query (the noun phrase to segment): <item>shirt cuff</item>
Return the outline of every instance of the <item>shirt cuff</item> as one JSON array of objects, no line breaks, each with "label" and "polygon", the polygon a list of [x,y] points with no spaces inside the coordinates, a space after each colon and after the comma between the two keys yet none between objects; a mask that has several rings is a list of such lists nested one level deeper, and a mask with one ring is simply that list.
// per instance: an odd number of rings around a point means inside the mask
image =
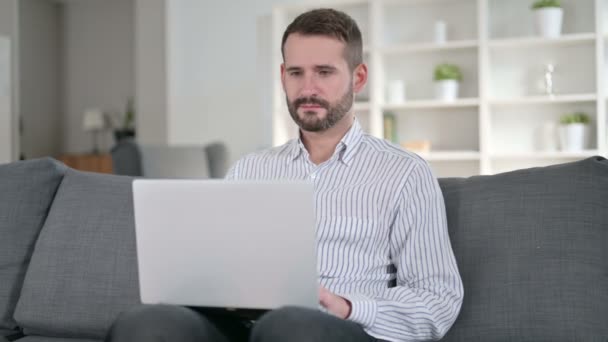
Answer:
[{"label": "shirt cuff", "polygon": [[351,304],[351,311],[350,315],[346,320],[352,321],[359,324],[365,328],[371,328],[375,322],[377,310],[377,302],[374,300],[362,295],[344,295],[343,297],[348,300]]}]

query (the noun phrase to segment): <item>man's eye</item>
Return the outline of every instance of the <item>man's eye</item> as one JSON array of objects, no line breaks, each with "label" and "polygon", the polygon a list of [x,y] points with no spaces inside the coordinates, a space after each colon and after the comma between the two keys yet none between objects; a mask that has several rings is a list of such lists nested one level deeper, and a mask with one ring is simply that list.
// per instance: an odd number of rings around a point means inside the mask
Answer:
[{"label": "man's eye", "polygon": [[327,76],[331,74],[332,72],[329,70],[322,70],[318,73],[322,76]]},{"label": "man's eye", "polygon": [[297,71],[292,71],[288,74],[290,74],[290,76],[300,76],[301,74],[301,72]]}]

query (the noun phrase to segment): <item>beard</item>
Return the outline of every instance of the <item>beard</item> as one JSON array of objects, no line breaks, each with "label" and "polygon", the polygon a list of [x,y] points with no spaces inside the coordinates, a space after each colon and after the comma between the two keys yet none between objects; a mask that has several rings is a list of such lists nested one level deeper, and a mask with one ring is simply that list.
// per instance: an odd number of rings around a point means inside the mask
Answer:
[{"label": "beard", "polygon": [[[351,85],[348,90],[338,101],[335,105],[331,105],[328,101],[315,97],[302,97],[297,99],[292,102],[287,98],[288,109],[291,116],[294,121],[302,130],[310,132],[322,132],[327,130],[332,127],[338,122],[351,110],[354,99]],[[317,111],[306,111],[302,113],[302,116],[298,115],[298,108],[303,105],[309,105],[311,104],[318,105],[326,110],[326,114],[325,118],[319,118]]]}]

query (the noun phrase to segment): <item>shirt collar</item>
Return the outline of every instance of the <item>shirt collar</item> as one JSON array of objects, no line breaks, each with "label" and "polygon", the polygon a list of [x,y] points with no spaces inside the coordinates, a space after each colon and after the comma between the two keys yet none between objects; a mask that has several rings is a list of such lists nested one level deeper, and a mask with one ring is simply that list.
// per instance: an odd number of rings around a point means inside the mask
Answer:
[{"label": "shirt collar", "polygon": [[[339,143],[336,148],[336,153],[339,153],[339,157],[342,162],[348,166],[354,155],[357,147],[363,137],[364,133],[358,120],[355,117],[353,124]],[[291,147],[290,160],[294,161],[302,155],[308,156],[308,152],[303,143],[301,137],[301,131],[298,129],[298,138],[292,140]]]}]

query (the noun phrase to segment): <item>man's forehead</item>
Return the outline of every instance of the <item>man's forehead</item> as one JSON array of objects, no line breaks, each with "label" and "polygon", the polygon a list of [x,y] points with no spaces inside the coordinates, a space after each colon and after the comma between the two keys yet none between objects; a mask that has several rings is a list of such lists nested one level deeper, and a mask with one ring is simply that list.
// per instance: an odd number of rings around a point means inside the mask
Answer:
[{"label": "man's forehead", "polygon": [[345,48],[346,44],[342,41],[334,37],[329,36],[325,35],[305,35],[297,33],[294,33],[289,35],[285,43],[284,50],[292,50],[300,48],[315,47],[324,47],[325,49],[329,49],[337,51],[341,51]]},{"label": "man's forehead", "polygon": [[344,51],[345,43],[335,38],[319,35],[310,35],[292,34],[287,39],[284,48],[284,52],[285,64],[288,68],[290,66],[307,67],[317,67],[325,65],[330,65],[336,67],[343,63],[346,63]]},{"label": "man's forehead", "polygon": [[284,65],[286,69],[304,68],[325,69],[335,69],[339,67],[338,65],[334,65],[337,63],[332,63],[314,64],[310,63],[306,64],[296,64],[294,63],[290,64],[287,62],[285,62]]}]

